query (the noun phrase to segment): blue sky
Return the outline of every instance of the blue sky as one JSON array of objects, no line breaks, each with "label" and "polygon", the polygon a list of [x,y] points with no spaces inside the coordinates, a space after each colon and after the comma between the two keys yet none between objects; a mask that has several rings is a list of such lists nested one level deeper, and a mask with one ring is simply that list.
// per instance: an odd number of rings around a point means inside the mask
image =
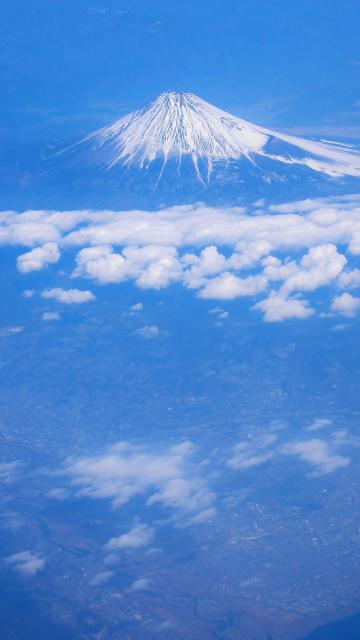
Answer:
[{"label": "blue sky", "polygon": [[[225,110],[266,127],[309,135],[360,139],[360,74],[359,0],[140,0],[11,0],[2,8],[0,68],[1,113],[0,202],[1,285],[0,356],[0,479],[5,504],[0,512],[2,603],[0,607],[0,637],[24,637],[22,626],[36,640],[56,621],[68,625],[55,637],[113,637],[155,638],[162,630],[174,637],[196,637],[243,637],[254,629],[260,638],[299,635],[323,621],[359,607],[359,418],[360,217],[359,156],[349,148],[328,146],[329,155],[317,155],[318,145],[306,143],[292,163],[290,136],[260,136],[245,126],[237,148],[219,156],[205,155],[208,163],[219,160],[219,184],[206,202],[206,184],[199,180],[201,197],[190,181],[176,194],[174,180],[165,181],[161,204],[154,206],[141,170],[102,173],[95,162],[53,154],[84,135],[144,105],[166,90],[190,91]],[[180,118],[176,133],[186,124],[196,143],[183,146],[192,159],[226,138],[222,122],[231,122],[209,106],[196,110],[192,121]],[[129,136],[135,159],[147,148],[146,133],[165,150],[163,110],[152,129],[145,118]],[[231,164],[243,140],[250,166]],[[143,204],[128,205],[124,186]]]},{"label": "blue sky", "polygon": [[356,27],[359,16],[359,2],[352,0],[343,3],[333,0],[292,2],[275,0],[270,3],[264,0],[227,0],[152,2],[123,0],[59,2],[41,0],[25,3],[15,0],[2,8],[2,44],[0,90],[3,97],[1,133],[7,138],[15,135],[15,130],[53,141],[79,135],[146,103],[165,89],[188,90],[229,111],[261,124],[292,128],[308,128],[307,132],[316,134],[316,127],[327,127],[334,135],[340,126],[339,132],[359,137],[360,125],[359,92],[360,44]]}]

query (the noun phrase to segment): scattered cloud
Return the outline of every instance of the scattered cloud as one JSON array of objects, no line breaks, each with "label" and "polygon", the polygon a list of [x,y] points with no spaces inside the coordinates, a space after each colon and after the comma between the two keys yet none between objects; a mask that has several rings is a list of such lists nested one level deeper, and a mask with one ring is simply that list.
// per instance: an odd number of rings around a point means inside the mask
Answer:
[{"label": "scattered cloud", "polygon": [[333,424],[333,421],[329,419],[325,418],[318,418],[314,420],[312,424],[307,427],[307,431],[311,432],[321,430],[330,426]]},{"label": "scattered cloud", "polygon": [[360,298],[352,296],[352,295],[346,292],[334,298],[331,304],[331,308],[334,312],[338,313],[347,317],[353,317],[358,311],[360,307]]},{"label": "scattered cloud", "polygon": [[287,298],[283,295],[274,291],[270,293],[269,297],[255,304],[253,308],[262,311],[264,314],[264,320],[267,322],[278,322],[294,318],[301,319],[307,318],[314,313],[313,309],[309,307],[307,301],[299,298]]},{"label": "scattered cloud", "polygon": [[24,330],[24,326],[15,325],[13,326],[5,327],[1,329],[0,330],[0,336],[5,336],[16,335],[22,333]]},{"label": "scattered cloud", "polygon": [[148,589],[151,584],[150,580],[146,578],[142,578],[134,581],[128,590],[133,592],[140,591]]},{"label": "scattered cloud", "polygon": [[145,524],[138,524],[127,532],[117,537],[112,538],[104,545],[104,549],[110,551],[115,551],[123,549],[137,549],[141,547],[147,546],[152,542],[154,535],[154,529]]},{"label": "scattered cloud", "polygon": [[20,461],[13,461],[15,462],[7,463],[0,463],[0,479],[2,482],[9,483],[13,480],[16,475],[20,465]]},{"label": "scattered cloud", "polygon": [[216,307],[209,310],[208,313],[215,316],[217,320],[221,320],[220,321],[227,319],[229,317],[229,313],[230,312],[226,311],[220,307]]},{"label": "scattered cloud", "polygon": [[7,557],[6,562],[12,566],[18,571],[25,576],[32,576],[43,569],[45,565],[45,560],[41,557],[29,551],[24,551],[22,552],[16,553]]},{"label": "scattered cloud", "polygon": [[26,253],[17,257],[17,267],[20,272],[25,274],[32,271],[37,271],[42,269],[52,263],[56,263],[60,258],[60,254],[58,246],[56,243],[51,242],[43,245],[44,246],[37,247]]},{"label": "scattered cloud", "polygon": [[91,291],[87,290],[71,289],[66,290],[61,288],[54,288],[45,290],[41,294],[43,298],[48,299],[54,299],[61,303],[66,304],[81,304],[95,299],[94,295]]},{"label": "scattered cloud", "polygon": [[73,273],[73,277],[87,277],[92,278],[103,284],[114,282],[120,282],[126,279],[126,259],[120,254],[114,252],[111,246],[101,246],[83,249],[79,252],[76,259],[76,268]]},{"label": "scattered cloud", "polygon": [[199,294],[199,297],[206,299],[229,300],[244,296],[254,296],[257,294],[266,290],[268,283],[267,279],[260,274],[241,279],[231,273],[226,272],[220,275],[219,277],[209,280]]},{"label": "scattered cloud", "polygon": [[154,325],[149,325],[151,326],[145,326],[135,331],[135,335],[136,334],[142,337],[142,338],[149,339],[153,338],[159,335],[159,331],[160,332],[158,327]]},{"label": "scattered cloud", "polygon": [[237,443],[233,449],[232,454],[227,463],[228,466],[237,470],[247,470],[265,463],[271,459],[275,454],[273,446],[277,440],[277,436],[274,434],[262,434],[241,442]]},{"label": "scattered cloud", "polygon": [[90,582],[90,586],[94,587],[99,586],[105,584],[113,577],[114,573],[113,571],[102,571],[97,574]]},{"label": "scattered cloud", "polygon": [[41,317],[42,317],[42,320],[47,321],[56,321],[60,319],[60,317],[61,317],[59,312],[44,312]]},{"label": "scattered cloud", "polygon": [[62,500],[66,500],[69,496],[68,492],[64,489],[64,488],[60,487],[58,488],[54,488],[49,490],[46,494],[47,497],[51,498],[55,498],[55,499],[60,501]]},{"label": "scattered cloud", "polygon": [[[274,462],[281,456],[296,456],[309,465],[313,467],[313,477],[331,473],[349,465],[350,458],[337,454],[336,447],[347,442],[347,432],[335,432],[339,435],[331,434],[331,439],[305,439],[293,442],[284,442],[280,443],[277,434],[270,432],[248,436],[247,440],[239,442],[232,448],[230,457],[226,461],[227,466],[235,470],[244,472],[270,461]],[[306,431],[317,431],[330,425],[332,421],[324,419],[317,419]]]},{"label": "scattered cloud", "polygon": [[22,296],[26,299],[31,299],[33,297],[35,292],[32,290],[27,289],[22,292]]},{"label": "scattered cloud", "polygon": [[131,306],[129,310],[131,314],[132,313],[137,313],[143,311],[144,306],[143,303],[139,302]]},{"label": "scattered cloud", "polygon": [[343,430],[338,430],[333,433],[333,437],[334,441],[340,443],[347,442],[348,436],[348,434],[346,430],[342,429]]},{"label": "scattered cloud", "polygon": [[205,284],[208,277],[215,275],[226,270],[228,261],[218,250],[216,246],[208,246],[202,250],[198,256],[195,254],[185,254],[181,259],[183,275],[185,284],[190,288],[198,288]]},{"label": "scattered cloud", "polygon": [[331,473],[350,464],[350,459],[346,457],[337,454],[333,452],[329,443],[320,439],[311,439],[284,445],[281,451],[283,455],[291,455],[296,456],[307,463],[314,468],[314,475],[322,475]]},{"label": "scattered cloud", "polygon": [[295,291],[314,291],[320,287],[328,284],[337,278],[343,269],[347,261],[344,255],[338,253],[336,246],[332,244],[326,244],[311,248],[301,259],[297,264],[294,260],[283,263],[276,258],[270,256],[262,262],[265,266],[264,273],[270,281],[283,281],[280,292],[286,295]]},{"label": "scattered cloud", "polygon": [[160,289],[167,286],[181,276],[181,266],[176,258],[177,251],[175,247],[150,245],[142,247],[125,247],[121,253],[114,252],[112,246],[99,246],[82,249],[78,254],[76,260],[76,267],[73,273],[73,277],[87,277],[95,279],[99,284],[118,283],[130,279],[134,279],[139,287],[145,289],[149,288]]},{"label": "scattered cloud", "polygon": [[207,311],[211,315],[217,315],[222,313],[223,311],[224,310],[220,307],[214,307]]},{"label": "scattered cloud", "polygon": [[58,474],[68,477],[72,484],[77,490],[77,495],[86,496],[96,499],[110,499],[114,507],[121,507],[136,496],[143,496],[147,507],[157,503],[173,512],[173,517],[178,521],[188,523],[205,511],[214,507],[215,498],[193,457],[195,452],[192,443],[185,442],[162,451],[153,451],[147,447],[138,447],[129,443],[122,442],[110,448],[103,456],[72,459],[67,461]]},{"label": "scattered cloud", "polygon": [[338,283],[342,288],[350,289],[359,288],[360,286],[360,269],[354,269],[343,273],[339,276]]}]

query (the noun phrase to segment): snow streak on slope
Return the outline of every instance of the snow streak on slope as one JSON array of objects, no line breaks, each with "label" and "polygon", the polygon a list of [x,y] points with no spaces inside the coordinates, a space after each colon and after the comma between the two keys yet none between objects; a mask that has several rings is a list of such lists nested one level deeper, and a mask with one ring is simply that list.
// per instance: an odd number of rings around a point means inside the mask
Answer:
[{"label": "snow streak on slope", "polygon": [[[180,167],[182,157],[189,156],[192,160],[199,179],[202,172],[198,165],[206,167],[207,180],[209,179],[214,161],[238,160],[244,158],[253,163],[262,157],[281,163],[304,165],[311,169],[333,177],[344,176],[360,176],[360,154],[349,146],[334,143],[316,142],[278,132],[252,124],[217,108],[191,93],[165,92],[148,106],[132,113],[101,129],[90,135],[81,142],[92,141],[96,148],[103,148],[106,153],[106,164],[108,168],[118,164],[129,166],[148,167],[150,163],[157,159],[161,160],[164,166],[170,158],[175,158]],[[274,147],[275,142],[276,153],[270,151],[268,146]]]}]

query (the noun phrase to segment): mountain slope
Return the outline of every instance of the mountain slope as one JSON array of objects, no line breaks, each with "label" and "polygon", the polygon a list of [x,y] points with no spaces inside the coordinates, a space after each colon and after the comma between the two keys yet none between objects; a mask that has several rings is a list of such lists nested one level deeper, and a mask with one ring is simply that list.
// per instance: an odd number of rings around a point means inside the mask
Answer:
[{"label": "mountain slope", "polygon": [[183,157],[191,158],[194,170],[199,180],[209,182],[212,174],[214,163],[245,159],[255,165],[263,159],[269,160],[276,164],[301,165],[331,177],[349,176],[360,177],[360,154],[349,146],[333,143],[317,142],[281,133],[255,125],[223,111],[190,93],[167,92],[160,95],[156,100],[146,107],[128,115],[86,137],[80,144],[92,143],[94,150],[102,151],[103,161],[108,169],[117,165],[132,166],[144,169],[157,160],[161,160],[160,177],[167,163],[171,160],[176,160],[180,174]]}]

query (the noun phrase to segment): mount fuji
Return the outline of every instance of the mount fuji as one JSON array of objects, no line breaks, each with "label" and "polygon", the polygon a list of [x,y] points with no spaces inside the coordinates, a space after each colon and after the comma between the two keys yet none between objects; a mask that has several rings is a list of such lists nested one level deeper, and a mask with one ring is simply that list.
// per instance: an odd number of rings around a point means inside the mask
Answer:
[{"label": "mount fuji", "polygon": [[54,192],[58,197],[57,206],[100,207],[151,207],[199,201],[209,204],[236,204],[265,197],[274,200],[292,197],[310,197],[354,192],[357,188],[360,175],[360,152],[352,145],[322,140],[318,141],[297,137],[253,124],[218,108],[191,93],[169,91],[162,94],[151,103],[90,134],[46,161],[43,173],[46,185],[42,184],[38,192],[48,192],[47,202],[40,204],[54,206]]},{"label": "mount fuji", "polygon": [[160,95],[156,100],[146,107],[128,115],[86,137],[82,142],[92,142],[95,150],[104,150],[106,168],[110,169],[117,165],[149,169],[150,164],[160,159],[161,165],[160,180],[166,166],[171,159],[175,160],[180,176],[182,160],[187,157],[191,158],[196,176],[204,184],[210,182],[214,166],[218,162],[231,162],[244,159],[255,166],[264,158],[276,163],[304,166],[331,177],[348,176],[360,177],[360,154],[348,145],[325,142],[316,142],[288,135],[258,126],[223,111],[190,93],[167,92]]}]

